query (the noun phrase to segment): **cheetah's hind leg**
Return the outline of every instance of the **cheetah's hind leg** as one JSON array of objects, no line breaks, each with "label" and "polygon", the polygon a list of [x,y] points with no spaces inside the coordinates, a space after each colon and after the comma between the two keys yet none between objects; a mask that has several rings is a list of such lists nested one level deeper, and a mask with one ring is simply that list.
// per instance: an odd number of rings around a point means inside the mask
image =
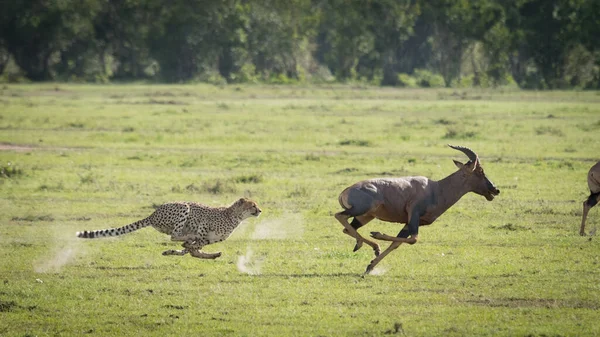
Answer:
[{"label": "cheetah's hind leg", "polygon": [[213,253],[206,253],[199,250],[190,250],[189,252],[191,256],[198,258],[205,259],[215,259],[221,256],[222,253],[221,252]]},{"label": "cheetah's hind leg", "polygon": [[168,250],[163,252],[162,255],[177,255],[182,256],[197,250],[201,247],[198,242],[197,240],[191,239],[186,239],[186,240],[182,245],[184,249],[180,250]]},{"label": "cheetah's hind leg", "polygon": [[201,237],[197,236],[188,240],[181,245],[189,252],[191,256],[202,259],[215,259],[221,256],[221,252],[211,253],[206,253],[201,251],[202,248],[210,242]]},{"label": "cheetah's hind leg", "polygon": [[162,253],[163,256],[172,255],[176,255],[181,256],[185,255],[191,252],[187,249],[182,249],[184,250],[167,250],[163,252]]}]

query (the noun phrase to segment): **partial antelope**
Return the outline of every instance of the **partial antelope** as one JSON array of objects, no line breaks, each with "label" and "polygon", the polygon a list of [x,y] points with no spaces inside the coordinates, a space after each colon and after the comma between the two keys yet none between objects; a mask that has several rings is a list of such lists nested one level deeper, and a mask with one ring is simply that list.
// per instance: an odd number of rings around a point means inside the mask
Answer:
[{"label": "partial antelope", "polygon": [[583,213],[582,220],[580,228],[580,235],[585,236],[585,224],[586,220],[589,210],[597,204],[600,200],[600,161],[593,166],[591,168],[588,173],[587,180],[590,191],[590,195],[587,200],[583,202]]},{"label": "partial antelope", "polygon": [[[356,239],[355,252],[365,243],[372,247],[376,256],[366,268],[365,274],[370,273],[377,264],[392,251],[399,247],[403,243],[413,244],[417,242],[419,226],[431,224],[442,214],[468,192],[473,192],[483,196],[489,201],[493,200],[500,192],[486,176],[477,154],[467,147],[447,145],[463,153],[470,159],[466,164],[453,160],[459,170],[441,180],[435,181],[422,176],[391,178],[380,178],[361,181],[345,189],[339,196],[339,202],[344,210],[335,214],[335,218],[344,226],[344,233]],[[393,242],[382,254],[378,244],[361,236],[357,230],[375,218],[386,222],[405,223],[403,228],[396,237],[391,236],[377,232],[371,232],[371,238]],[[347,221],[353,216],[352,223]]]}]

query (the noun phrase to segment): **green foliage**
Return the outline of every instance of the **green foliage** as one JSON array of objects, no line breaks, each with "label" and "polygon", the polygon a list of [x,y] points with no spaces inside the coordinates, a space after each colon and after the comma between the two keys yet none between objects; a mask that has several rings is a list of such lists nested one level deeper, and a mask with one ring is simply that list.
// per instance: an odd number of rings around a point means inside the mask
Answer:
[{"label": "green foliage", "polygon": [[540,126],[535,129],[535,133],[538,135],[551,135],[560,137],[564,136],[564,135],[560,128],[547,126]]},{"label": "green foliage", "polygon": [[390,0],[366,2],[296,0],[290,1],[258,1],[226,0],[222,1],[146,0],[118,1],[83,0],[45,1],[35,0],[30,2],[4,1],[0,5],[0,82],[19,82],[26,78],[34,81],[55,80],[74,82],[106,83],[115,80],[148,80],[173,83],[199,81],[221,86],[230,83],[258,83],[283,84],[340,82],[408,87],[439,86],[427,82],[419,83],[417,72],[424,70],[442,78],[444,87],[494,87],[515,85],[535,89],[580,88],[591,89],[600,87],[600,54],[597,41],[600,31],[595,15],[600,6],[596,0],[511,1],[489,0]]},{"label": "green foliage", "polygon": [[235,178],[235,182],[237,183],[256,184],[262,183],[264,179],[262,175],[258,174],[253,174],[249,175],[242,175]]},{"label": "green foliage", "polygon": [[236,188],[234,184],[230,182],[220,179],[210,182],[204,182],[201,189],[187,189],[196,192],[200,191],[205,192],[212,194],[230,194],[236,192]]},{"label": "green foliage", "polygon": [[268,78],[267,78],[265,82],[271,84],[291,84],[296,83],[296,80],[285,75],[285,74],[280,73],[278,74],[273,74]]},{"label": "green foliage", "polygon": [[519,52],[518,56],[512,60],[513,77],[521,87],[534,88],[549,88],[553,89],[577,86],[578,78],[569,84],[576,72],[572,67],[584,69],[590,65],[590,61],[580,62],[575,65],[569,59],[576,57],[583,57],[587,54],[596,52],[598,47],[597,42],[594,46],[588,44],[589,33],[597,35],[600,31],[597,20],[587,11],[600,9],[597,1],[576,1],[568,0],[546,1],[530,1],[517,2],[517,6],[506,4],[507,26],[513,33],[511,37],[511,49]]},{"label": "green foliage", "polygon": [[18,177],[23,175],[23,170],[13,164],[14,163],[9,162],[7,164],[0,166],[0,178],[13,178]]},{"label": "green foliage", "polygon": [[492,1],[484,0],[472,1],[462,0],[458,1],[442,0],[435,1],[423,1],[423,12],[433,26],[433,32],[431,39],[433,50],[431,61],[433,68],[443,77],[445,86],[450,88],[461,75],[461,67],[468,47],[475,41],[482,39],[489,30],[502,20],[502,9]]},{"label": "green foliage", "polygon": [[579,44],[568,50],[565,60],[564,79],[568,86],[579,89],[595,88],[597,81],[600,77],[600,66],[597,64],[600,59],[600,55],[595,55]]},{"label": "green foliage", "polygon": [[366,140],[355,139],[352,139],[348,140],[343,140],[339,142],[339,145],[344,146],[351,146],[368,147],[372,145],[371,142],[372,141]]},{"label": "green foliage", "polygon": [[78,1],[65,0],[48,2],[44,1],[22,2],[3,2],[0,6],[0,42],[0,46],[5,45],[16,63],[24,72],[29,79],[36,80],[50,80],[54,75],[51,66],[52,54],[60,52],[62,57],[57,70],[65,73],[72,70],[81,73],[86,66],[83,58],[73,61],[71,53],[89,53],[93,47],[93,39],[94,29],[92,20],[100,9],[100,3],[94,0]]},{"label": "green foliage", "polygon": [[420,87],[429,88],[437,88],[444,87],[444,80],[442,76],[431,72],[427,70],[423,69],[416,69],[414,75],[416,82]]},{"label": "green foliage", "polygon": [[445,118],[441,118],[434,121],[435,124],[446,125],[450,125],[455,124],[455,122],[449,119]]},{"label": "green foliage", "polygon": [[80,174],[79,175],[81,184],[90,184],[95,182],[96,180],[95,175],[91,172],[86,172],[88,173]]},{"label": "green foliage", "polygon": [[259,83],[259,78],[256,74],[256,68],[253,64],[249,63],[245,63],[240,69],[237,73],[231,75],[232,82],[241,83]]},{"label": "green foliage", "polygon": [[402,87],[413,88],[419,87],[418,80],[415,78],[407,74],[401,73],[402,74],[398,74],[398,86]]},{"label": "green foliage", "polygon": [[488,30],[484,35],[482,39],[483,49],[483,58],[487,63],[486,67],[482,67],[480,76],[486,75],[487,83],[482,79],[479,84],[485,87],[490,86],[497,87],[497,86],[509,84],[511,80],[510,68],[506,65],[510,62],[511,43],[512,37],[508,27],[505,24],[497,23]]},{"label": "green foliage", "polygon": [[7,312],[11,311],[16,308],[18,308],[18,306],[16,302],[14,301],[0,301],[0,312]]},{"label": "green foliage", "polygon": [[443,135],[442,139],[460,139],[462,140],[474,138],[477,136],[477,132],[468,130],[464,130],[461,128],[453,127],[449,127],[451,128],[447,128],[447,132]]}]

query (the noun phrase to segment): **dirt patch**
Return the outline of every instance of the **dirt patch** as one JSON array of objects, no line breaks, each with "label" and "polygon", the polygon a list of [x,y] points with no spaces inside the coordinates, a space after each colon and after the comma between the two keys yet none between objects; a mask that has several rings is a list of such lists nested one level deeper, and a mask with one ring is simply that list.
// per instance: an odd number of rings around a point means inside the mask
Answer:
[{"label": "dirt patch", "polygon": [[51,215],[28,215],[24,217],[14,217],[10,219],[13,221],[22,221],[31,222],[42,221],[46,221],[50,222],[55,220],[54,219]]},{"label": "dirt patch", "polygon": [[153,105],[188,105],[188,103],[182,101],[170,100],[164,100],[150,99],[146,101],[126,102],[122,101],[117,103],[124,104],[132,104]]},{"label": "dirt patch", "polygon": [[0,143],[0,151],[6,151],[25,152],[29,152],[34,150],[35,148],[32,146],[24,145],[8,144]]},{"label": "dirt patch", "polygon": [[0,151],[28,152],[37,151],[69,151],[87,149],[92,149],[89,147],[83,147],[67,146],[63,147],[53,146],[47,146],[39,147],[41,146],[18,144],[4,143],[0,143]]}]

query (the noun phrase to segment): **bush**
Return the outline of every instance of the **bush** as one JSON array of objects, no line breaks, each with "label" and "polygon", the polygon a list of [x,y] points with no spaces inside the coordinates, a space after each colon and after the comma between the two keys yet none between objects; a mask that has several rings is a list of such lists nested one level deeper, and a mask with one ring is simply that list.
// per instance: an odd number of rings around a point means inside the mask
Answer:
[{"label": "bush", "polygon": [[15,166],[10,162],[3,166],[0,166],[0,177],[3,178],[11,178],[15,177],[20,176],[24,173],[22,170]]},{"label": "bush", "polygon": [[344,140],[339,142],[339,145],[344,146],[356,146],[367,147],[372,145],[370,141],[366,140]]},{"label": "bush", "polygon": [[94,174],[91,172],[87,172],[89,173],[79,174],[78,174],[80,178],[80,183],[83,184],[90,184],[95,182],[96,180]]},{"label": "bush", "polygon": [[273,74],[268,78],[266,80],[267,83],[272,84],[293,84],[297,83],[297,80],[290,78],[284,74],[280,73],[278,74]]},{"label": "bush", "polygon": [[398,85],[402,87],[412,88],[416,88],[419,87],[418,82],[417,84],[417,79],[409,75],[404,73],[400,73],[399,75],[398,73]]},{"label": "bush", "polygon": [[450,127],[451,128],[447,128],[447,132],[446,133],[442,138],[443,139],[469,139],[477,137],[477,133],[473,131],[463,130],[462,128],[458,128]]},{"label": "bush", "polygon": [[560,137],[564,136],[564,133],[560,129],[552,127],[546,126],[543,126],[535,128],[535,131],[536,135],[548,135]]},{"label": "bush", "polygon": [[213,194],[219,194],[232,193],[236,192],[236,189],[234,184],[221,180],[217,180],[211,183],[207,182],[206,181],[203,185],[203,190],[206,192]]},{"label": "bush", "polygon": [[251,175],[244,175],[236,177],[235,180],[236,183],[253,183],[255,184],[260,183],[264,180],[262,175],[253,174]]},{"label": "bush", "polygon": [[442,76],[438,74],[435,74],[427,70],[423,69],[415,69],[414,76],[417,82],[418,86],[423,87],[440,88],[445,86],[444,80]]},{"label": "bush", "polygon": [[232,82],[237,83],[259,83],[259,78],[256,74],[256,68],[253,64],[249,63],[245,63],[237,73],[231,74],[231,78]]}]

